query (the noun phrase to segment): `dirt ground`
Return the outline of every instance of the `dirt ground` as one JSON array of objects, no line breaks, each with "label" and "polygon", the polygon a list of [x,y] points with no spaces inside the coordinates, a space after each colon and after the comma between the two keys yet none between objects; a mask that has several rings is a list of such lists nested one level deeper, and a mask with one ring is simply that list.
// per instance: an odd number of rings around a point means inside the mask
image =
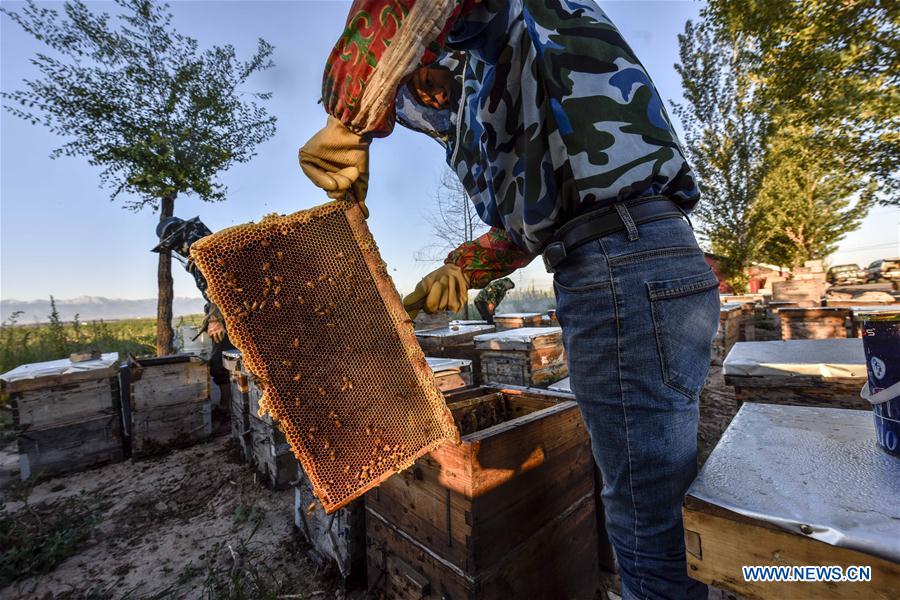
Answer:
[{"label": "dirt ground", "polygon": [[[72,555],[48,574],[21,579],[0,591],[0,600],[26,598],[333,598],[364,598],[364,592],[344,593],[333,571],[319,569],[307,557],[305,544],[293,527],[293,490],[272,491],[255,482],[253,470],[233,458],[230,438],[226,436],[156,458],[120,463],[46,481],[33,487],[27,501],[33,506],[51,506],[62,499],[87,492],[96,504],[98,524],[92,536]],[[704,462],[736,411],[733,393],[724,383],[720,367],[713,367],[701,398],[700,460]],[[15,443],[0,449],[0,493],[9,513],[21,509],[22,503],[12,500],[19,476]],[[608,577],[603,583],[607,591],[618,592],[618,578]],[[725,599],[732,597],[713,589],[710,598]]]},{"label": "dirt ground", "polygon": [[[341,598],[345,596],[332,574],[319,571],[306,556],[304,544],[293,530],[293,490],[271,491],[255,482],[252,470],[230,458],[230,439],[226,436],[154,459],[120,463],[49,480],[34,487],[27,501],[35,507],[85,492],[96,498],[100,524],[81,550],[47,574],[20,580],[0,591],[0,599],[39,598],[166,598],[234,597]],[[4,448],[5,475],[12,473],[9,457],[15,457],[15,446]],[[13,501],[5,507],[12,512],[22,505]]]}]

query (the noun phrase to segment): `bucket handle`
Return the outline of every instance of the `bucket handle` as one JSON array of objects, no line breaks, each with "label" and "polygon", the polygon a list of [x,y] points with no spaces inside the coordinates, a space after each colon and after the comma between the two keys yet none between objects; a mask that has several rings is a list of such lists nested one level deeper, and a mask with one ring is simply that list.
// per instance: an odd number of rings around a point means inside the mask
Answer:
[{"label": "bucket handle", "polygon": [[868,382],[864,383],[859,396],[874,405],[886,402],[900,396],[900,380],[889,387],[884,389],[872,395]]}]

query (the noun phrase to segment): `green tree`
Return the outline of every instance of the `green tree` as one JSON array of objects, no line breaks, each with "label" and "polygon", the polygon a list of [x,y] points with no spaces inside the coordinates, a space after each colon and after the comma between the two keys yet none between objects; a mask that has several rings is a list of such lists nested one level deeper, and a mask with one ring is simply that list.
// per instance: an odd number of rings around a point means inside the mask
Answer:
[{"label": "green tree", "polygon": [[[235,163],[244,163],[255,155],[255,147],[275,134],[275,120],[259,103],[270,98],[268,93],[248,93],[240,89],[252,74],[271,67],[272,46],[260,38],[256,52],[246,61],[239,60],[230,44],[201,51],[196,40],[174,31],[168,5],[142,0],[116,0],[120,10],[114,22],[108,13],[92,13],[81,0],[72,0],[65,3],[63,13],[30,2],[19,12],[0,9],[51,52],[38,54],[31,60],[42,76],[25,82],[22,90],[2,94],[8,111],[36,125],[41,124],[68,140],[51,156],[86,156],[91,165],[101,167],[101,182],[112,189],[112,199],[127,192],[124,206],[135,211],[148,207],[159,212],[161,220],[173,215],[175,199],[180,194],[191,194],[210,202],[225,200],[226,189],[215,178]],[[157,354],[168,354],[172,348],[172,285],[170,254],[160,253],[158,271]]]},{"label": "green tree", "polygon": [[767,262],[784,265],[802,265],[805,260],[825,258],[836,250],[838,242],[849,232],[857,229],[875,200],[875,184],[868,178],[854,175],[836,164],[831,153],[814,145],[815,138],[804,126],[780,130],[778,136],[771,141],[769,159],[771,166],[766,175],[760,195],[759,206],[765,217],[765,226],[771,233],[759,256]]},{"label": "green tree", "polygon": [[758,196],[767,166],[766,151],[770,127],[766,111],[760,108],[748,71],[748,58],[742,40],[717,27],[705,16],[699,23],[687,22],[683,34],[679,34],[680,63],[675,65],[682,81],[685,104],[672,104],[685,129],[684,149],[698,178],[703,198],[696,212],[698,219],[698,233],[709,242],[710,250],[722,258],[720,265],[724,275],[737,291],[746,287],[745,269],[757,256],[766,238],[763,213],[758,208]]},{"label": "green tree", "polygon": [[806,126],[816,146],[829,152],[854,181],[858,176],[870,176],[880,187],[882,203],[900,204],[900,46],[900,4],[886,0],[852,0],[837,2],[830,0],[708,0],[708,15],[735,35],[745,36],[752,59],[752,72],[778,126]]}]

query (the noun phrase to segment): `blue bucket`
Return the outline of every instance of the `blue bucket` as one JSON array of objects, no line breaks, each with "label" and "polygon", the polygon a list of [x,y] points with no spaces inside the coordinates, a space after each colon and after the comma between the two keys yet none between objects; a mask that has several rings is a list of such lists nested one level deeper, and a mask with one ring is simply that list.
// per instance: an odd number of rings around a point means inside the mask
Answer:
[{"label": "blue bucket", "polygon": [[875,423],[877,442],[880,447],[892,455],[900,456],[900,311],[879,311],[859,313],[863,326],[863,343],[867,367],[868,381],[860,395],[872,403]]}]

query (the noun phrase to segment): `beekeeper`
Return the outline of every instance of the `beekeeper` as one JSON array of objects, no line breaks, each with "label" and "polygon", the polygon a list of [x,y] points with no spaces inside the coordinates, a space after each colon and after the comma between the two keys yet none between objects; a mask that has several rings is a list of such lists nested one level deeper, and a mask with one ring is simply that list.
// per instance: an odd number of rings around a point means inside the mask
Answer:
[{"label": "beekeeper", "polygon": [[719,314],[718,281],[703,258],[686,215],[697,204],[700,194],[659,95],[643,66],[605,13],[589,0],[356,0],[326,67],[321,91],[328,122],[300,151],[301,169],[332,198],[366,199],[370,141],[390,134],[396,122],[432,136],[445,146],[448,165],[459,177],[489,232],[449,253],[444,265],[424,278],[403,302],[410,313],[461,309],[469,292],[530,263],[539,254],[552,274],[572,387],[591,438],[594,457],[602,472],[606,526],[617,555],[625,598],[706,598],[706,587],[687,576],[681,517],[682,497],[695,475],[699,393],[706,377]]}]

